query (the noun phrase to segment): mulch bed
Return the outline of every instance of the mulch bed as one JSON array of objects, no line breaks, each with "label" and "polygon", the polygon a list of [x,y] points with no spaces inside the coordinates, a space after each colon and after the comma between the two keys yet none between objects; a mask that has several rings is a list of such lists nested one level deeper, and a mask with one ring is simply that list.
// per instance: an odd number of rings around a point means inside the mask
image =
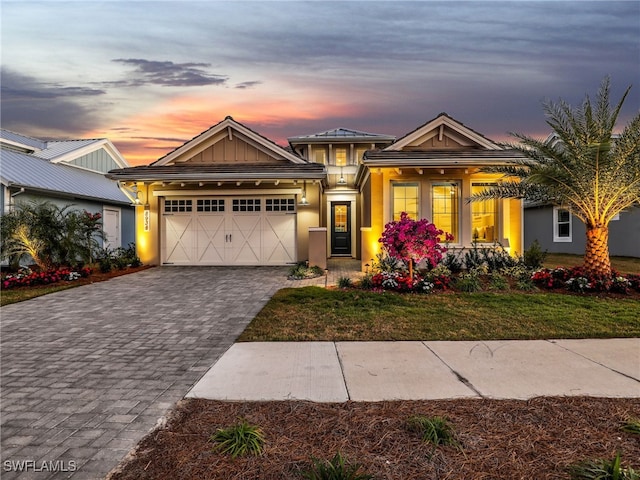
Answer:
[{"label": "mulch bed", "polygon": [[[475,399],[327,404],[299,401],[263,402],[228,402],[188,399],[180,402],[165,427],[149,434],[117,472],[111,473],[110,480],[141,479],[213,479],[272,480],[301,479],[301,472],[310,465],[311,457],[330,460],[337,451],[377,479],[409,480],[420,479],[569,479],[567,467],[576,462],[596,458],[613,459],[618,451],[625,465],[640,469],[640,437],[620,430],[621,422],[640,415],[640,399],[619,399],[576,397],[539,397],[528,401]],[[266,438],[263,456],[235,458],[212,451],[213,443],[208,439],[216,430],[236,423],[240,417],[262,428]],[[433,447],[422,442],[418,435],[405,427],[407,418],[416,414],[448,417],[462,447]]]}]

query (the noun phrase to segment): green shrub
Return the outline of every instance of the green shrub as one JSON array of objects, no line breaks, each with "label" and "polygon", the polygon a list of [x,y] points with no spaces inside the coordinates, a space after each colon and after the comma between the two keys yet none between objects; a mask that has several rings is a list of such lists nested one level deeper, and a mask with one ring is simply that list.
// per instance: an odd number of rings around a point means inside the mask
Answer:
[{"label": "green shrub", "polygon": [[226,454],[230,454],[234,458],[248,454],[261,455],[264,443],[264,436],[262,430],[257,426],[248,424],[246,420],[243,420],[238,423],[229,427],[219,429],[209,438],[215,442],[214,451],[219,451]]},{"label": "green shrub", "polygon": [[590,460],[573,465],[569,467],[570,478],[573,480],[640,480],[640,475],[630,467],[623,467],[621,461],[621,457],[618,453],[613,460]]},{"label": "green shrub", "polygon": [[301,261],[289,268],[288,277],[291,280],[298,280],[310,278],[315,278],[324,275],[324,271],[319,267],[314,265],[310,267],[306,261]]},{"label": "green shrub", "polygon": [[374,285],[372,279],[372,275],[370,274],[366,274],[366,275],[362,277],[359,283],[359,286],[361,289],[370,290],[374,288]]},{"label": "green shrub", "polygon": [[509,282],[506,277],[498,273],[495,272],[490,275],[489,288],[492,290],[504,291],[510,288]]},{"label": "green shrub", "polygon": [[463,267],[462,262],[459,257],[455,252],[449,251],[442,260],[441,265],[445,266],[450,272],[456,274],[461,272]]},{"label": "green shrub", "polygon": [[311,467],[302,473],[303,478],[310,480],[371,480],[373,476],[366,473],[359,473],[361,466],[358,464],[350,464],[339,452],[329,461],[324,461],[313,458]]},{"label": "green shrub", "polygon": [[480,291],[482,287],[480,280],[479,272],[477,269],[473,269],[467,273],[460,274],[454,281],[454,287],[459,291],[468,293]]},{"label": "green shrub", "polygon": [[535,269],[541,268],[545,260],[547,255],[547,251],[542,251],[541,247],[537,239],[532,242],[532,244],[524,251],[523,261],[526,266],[530,268]]},{"label": "green shrub", "polygon": [[441,445],[460,446],[455,437],[453,429],[447,419],[439,416],[431,417],[420,415],[410,417],[407,421],[407,428],[411,431],[420,434],[422,439],[425,443],[429,443],[433,445]]},{"label": "green shrub", "polygon": [[353,287],[353,283],[350,277],[342,276],[338,278],[338,287],[341,288],[349,288]]},{"label": "green shrub", "polygon": [[103,236],[101,214],[71,209],[71,205],[60,207],[49,202],[32,201],[18,204],[14,210],[3,215],[0,224],[0,255],[16,268],[22,260],[35,262],[42,270],[49,270],[61,265],[71,266],[80,263],[86,264],[93,263],[100,246],[99,241]]},{"label": "green shrub", "polygon": [[388,255],[384,251],[377,254],[376,260],[372,262],[372,272],[382,273],[386,272],[388,273],[400,271],[406,271],[407,267],[404,263]]}]

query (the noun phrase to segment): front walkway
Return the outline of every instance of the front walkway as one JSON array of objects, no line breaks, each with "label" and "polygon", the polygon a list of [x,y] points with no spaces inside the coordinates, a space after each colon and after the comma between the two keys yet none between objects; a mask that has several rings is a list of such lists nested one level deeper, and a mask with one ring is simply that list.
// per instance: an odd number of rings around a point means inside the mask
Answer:
[{"label": "front walkway", "polygon": [[234,344],[189,393],[187,397],[235,401],[298,400],[324,402],[411,400],[428,400],[462,398],[526,399],[540,396],[583,396],[633,398],[640,396],[640,339],[636,338],[614,339],[505,341],[309,342],[255,342]]}]

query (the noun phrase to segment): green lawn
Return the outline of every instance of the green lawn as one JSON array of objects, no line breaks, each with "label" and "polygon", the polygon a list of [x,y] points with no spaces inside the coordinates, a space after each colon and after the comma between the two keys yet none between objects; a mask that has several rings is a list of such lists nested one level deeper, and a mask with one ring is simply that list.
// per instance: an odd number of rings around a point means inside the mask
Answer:
[{"label": "green lawn", "polygon": [[0,294],[0,306],[2,306],[27,300],[51,293],[75,287],[81,285],[80,282],[78,285],[74,284],[50,286],[52,285],[39,286],[28,288],[20,288],[8,290],[2,290]]},{"label": "green lawn", "polygon": [[241,335],[239,341],[379,341],[402,340],[467,340],[640,337],[640,301],[635,298],[608,298],[550,293],[439,293],[427,295],[384,293],[355,290],[327,290],[316,286],[280,290],[262,310]]}]

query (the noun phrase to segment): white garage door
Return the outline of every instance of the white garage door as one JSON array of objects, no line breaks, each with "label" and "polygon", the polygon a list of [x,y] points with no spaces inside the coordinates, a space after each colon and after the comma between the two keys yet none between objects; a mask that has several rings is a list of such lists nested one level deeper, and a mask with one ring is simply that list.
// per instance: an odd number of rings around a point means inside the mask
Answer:
[{"label": "white garage door", "polygon": [[162,263],[169,265],[279,265],[296,262],[296,227],[295,200],[293,196],[282,197],[205,197],[164,199],[163,212],[163,248]]}]

